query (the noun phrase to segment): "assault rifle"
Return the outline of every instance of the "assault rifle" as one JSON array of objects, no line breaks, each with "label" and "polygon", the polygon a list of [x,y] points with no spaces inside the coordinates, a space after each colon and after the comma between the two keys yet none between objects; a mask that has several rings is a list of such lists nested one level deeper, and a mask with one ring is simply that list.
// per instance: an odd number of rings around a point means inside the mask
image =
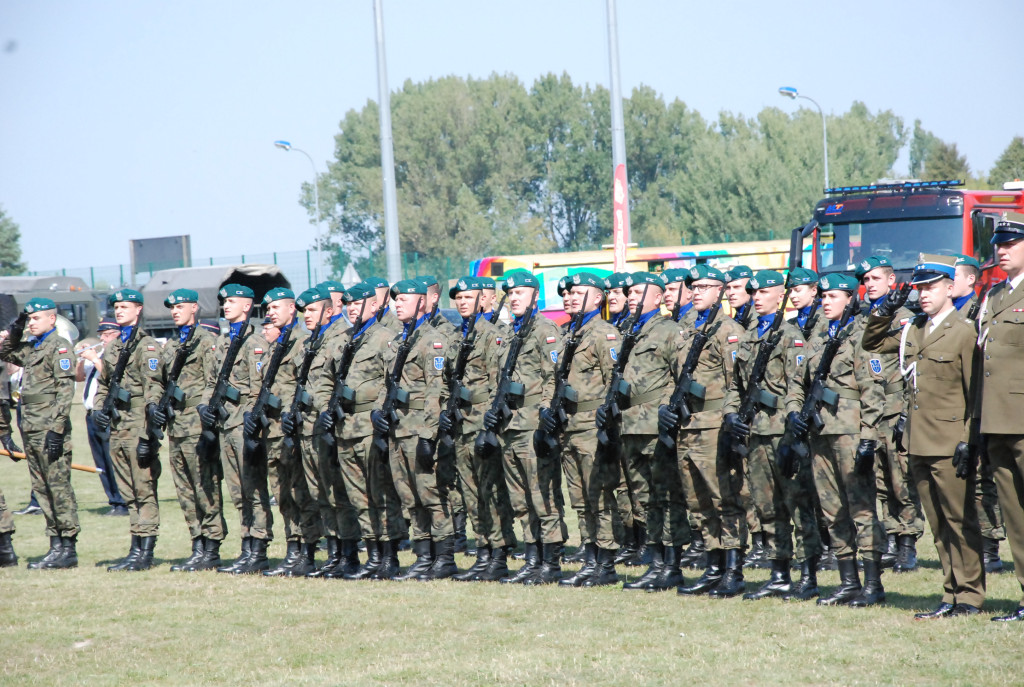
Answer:
[{"label": "assault rifle", "polygon": [[[343,402],[354,403],[354,393],[347,385],[347,379],[355,353],[362,341],[357,340],[356,336],[363,327],[366,302],[364,298],[359,316],[352,329],[352,336],[342,349],[331,395],[326,408],[326,413],[332,418],[335,423],[340,423],[344,416]],[[320,433],[321,439],[328,448],[333,448],[336,444],[336,440],[333,430]],[[377,314],[379,319],[380,312],[378,309]]]},{"label": "assault rifle", "polygon": [[619,427],[621,420],[621,407],[628,407],[631,389],[629,384],[623,378],[624,370],[633,348],[639,337],[639,332],[633,331],[642,314],[643,307],[650,284],[645,284],[641,298],[634,312],[624,321],[621,329],[622,341],[604,403],[598,410],[598,417],[605,416],[604,426],[598,425],[598,442],[603,447],[612,447],[618,450],[619,444]]},{"label": "assault rifle", "polygon": [[821,297],[816,297],[813,302],[807,318],[803,327],[801,328],[802,334],[805,340],[810,336],[816,323],[817,312],[821,304]]},{"label": "assault rifle", "polygon": [[290,451],[295,447],[296,438],[300,431],[303,423],[303,413],[312,408],[313,399],[306,389],[311,365],[322,343],[322,332],[325,307],[321,307],[319,318],[316,326],[307,342],[302,361],[296,374],[296,388],[289,411],[292,422],[291,432],[287,432],[282,425],[284,446]]},{"label": "assault rifle", "polygon": [[261,444],[258,434],[270,424],[266,416],[267,407],[277,410],[281,408],[281,400],[270,391],[274,383],[280,366],[288,348],[295,324],[292,326],[286,328],[281,341],[277,343],[271,358],[264,372],[259,394],[249,415],[250,419],[255,421],[256,432],[251,433],[247,430],[243,431],[245,451],[251,453],[257,450]]},{"label": "assault rifle", "polygon": [[[409,392],[399,387],[403,371],[413,344],[413,338],[418,335],[414,330],[402,342],[397,349],[391,372],[385,377],[386,393],[380,412],[381,416],[386,419],[390,427],[394,427],[400,420],[395,407],[399,404],[406,404],[409,400]],[[375,428],[372,441],[374,445],[382,455],[386,455],[389,449],[387,434],[379,431]]]},{"label": "assault rifle", "polygon": [[667,450],[675,447],[677,434],[681,424],[689,420],[693,412],[690,406],[690,396],[703,400],[705,393],[705,388],[693,379],[693,374],[699,361],[700,356],[709,338],[709,330],[721,308],[721,303],[714,303],[701,329],[697,331],[692,340],[684,363],[676,380],[673,392],[667,407],[680,418],[671,434],[659,433],[659,441]]},{"label": "assault rifle", "polygon": [[[559,367],[556,373],[554,395],[548,410],[557,421],[560,429],[565,427],[568,421],[568,416],[565,410],[566,403],[575,405],[578,400],[577,392],[567,383],[576,351],[582,341],[579,331],[586,312],[588,292],[584,297],[581,307],[574,315],[570,322],[564,347],[559,358]],[[535,450],[539,457],[557,456],[560,444],[557,435],[549,434],[541,428],[535,431],[533,439]]]},{"label": "assault rifle", "polygon": [[460,343],[449,384],[449,393],[446,405],[445,411],[453,422],[453,426],[449,432],[441,432],[440,442],[448,448],[454,444],[455,429],[454,425],[463,421],[464,416],[460,408],[463,404],[469,404],[471,400],[471,394],[462,384],[469,358],[475,346],[475,329],[477,319],[483,315],[479,311],[480,294],[478,292],[467,327],[467,331]]},{"label": "assault rifle", "polygon": [[[193,350],[191,345],[199,326],[198,311],[192,326],[184,342],[180,343],[177,349],[170,369],[166,377],[164,391],[157,405],[157,413],[166,416],[168,423],[175,415],[175,406],[181,407],[185,400],[185,395],[177,383],[188,356]],[[163,439],[166,423],[161,426],[149,419],[147,431],[150,437],[159,440]]]},{"label": "assault rifle", "polygon": [[101,431],[105,437],[109,437],[110,431],[110,425],[119,421],[121,417],[118,407],[129,408],[131,399],[131,393],[125,389],[121,385],[128,363],[138,344],[139,334],[142,327],[141,321],[137,321],[127,341],[119,353],[114,369],[108,381],[108,389],[101,411],[108,421],[107,426]]},{"label": "assault rifle", "polygon": [[218,425],[229,418],[230,414],[225,405],[227,401],[237,405],[240,401],[240,392],[229,383],[230,375],[236,360],[249,335],[239,333],[230,343],[227,349],[207,408],[208,416],[215,419],[212,423],[203,422],[203,430],[197,445],[197,451],[202,458],[213,459],[216,455],[216,449],[218,445],[219,431]]}]

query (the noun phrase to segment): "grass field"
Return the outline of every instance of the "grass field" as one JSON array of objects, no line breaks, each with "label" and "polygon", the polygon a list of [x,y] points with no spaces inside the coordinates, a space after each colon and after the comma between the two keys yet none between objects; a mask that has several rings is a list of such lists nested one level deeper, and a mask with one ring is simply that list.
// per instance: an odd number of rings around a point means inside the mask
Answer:
[{"label": "grass field", "polygon": [[[680,685],[698,681],[716,684],[1019,684],[1024,680],[1023,625],[990,623],[988,617],[915,623],[911,613],[937,605],[942,581],[930,536],[919,542],[922,570],[906,575],[884,574],[889,604],[875,609],[824,609],[809,603],[722,601],[665,594],[626,593],[617,588],[575,590],[454,583],[363,583],[170,573],[167,566],[190,553],[188,537],[167,471],[160,485],[163,525],[156,551],[160,566],[140,574],[108,574],[104,567],[128,549],[127,518],[100,517],[108,506],[96,475],[74,472],[83,530],[79,543],[80,568],[69,571],[27,571],[24,564],[42,555],[47,547],[42,516],[16,516],[15,547],[21,559],[20,568],[0,570],[0,683],[16,685],[113,684],[209,684]],[[30,489],[25,465],[0,460],[0,485],[11,509],[24,507]],[[1021,591],[1012,575],[990,576],[987,612],[1007,612],[1016,606]],[[80,408],[75,408],[76,462],[91,464]],[[831,588],[838,580],[835,572],[821,574],[822,587]],[[228,555],[238,552],[237,531],[224,544]],[[768,577],[765,570],[747,574],[750,587]],[[284,554],[280,538],[270,549],[276,559]],[[472,559],[457,557],[462,568]]]}]

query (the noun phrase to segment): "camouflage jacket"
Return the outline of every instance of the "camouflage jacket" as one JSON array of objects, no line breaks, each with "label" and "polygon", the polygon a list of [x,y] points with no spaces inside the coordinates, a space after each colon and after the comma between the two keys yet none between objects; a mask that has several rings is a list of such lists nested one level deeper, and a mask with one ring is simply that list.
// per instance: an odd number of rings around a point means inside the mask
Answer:
[{"label": "camouflage jacket", "polygon": [[[554,394],[555,372],[561,339],[556,324],[538,311],[524,343],[511,376],[511,381],[523,384],[525,388],[523,406],[514,410],[506,429],[524,431],[537,429],[539,425],[539,410],[541,406],[549,406]],[[507,355],[509,336],[502,348],[502,355],[499,364],[503,366]]]},{"label": "camouflage jacket", "polygon": [[[256,333],[254,325],[246,324],[239,335],[247,337],[232,367],[228,380],[230,385],[239,391],[240,400],[237,406],[226,402],[225,407],[230,413],[228,419],[223,422],[222,429],[229,430],[242,425],[244,414],[252,409],[260,391],[263,364],[269,360],[268,354],[270,346],[260,334]],[[229,335],[220,335],[217,342],[217,369],[218,375],[231,340]]]},{"label": "camouflage jacket", "polygon": [[395,315],[392,307],[389,307],[384,314],[379,323],[394,336],[401,333],[403,328],[402,324]]},{"label": "camouflage jacket", "polygon": [[[885,397],[885,406],[882,418],[890,418],[905,411],[905,388],[903,378],[900,372],[898,354],[894,353],[879,353],[875,356],[880,360],[882,366],[883,390]],[[892,332],[898,335],[904,326],[914,319],[915,314],[905,307],[900,307],[891,321]],[[866,315],[861,315],[862,325],[866,325]]]},{"label": "camouflage jacket", "polygon": [[[462,385],[471,396],[469,403],[461,402],[460,406],[464,419],[456,429],[459,434],[473,434],[483,429],[483,415],[489,408],[488,402],[492,397],[497,386],[501,363],[502,354],[498,328],[481,315],[475,324],[473,349],[467,360],[464,377],[461,381]],[[462,339],[458,332],[449,349],[450,366],[454,366]]]},{"label": "camouflage jacket", "polygon": [[[129,358],[120,387],[131,395],[126,406],[115,402],[115,407],[120,413],[120,421],[111,421],[111,435],[120,439],[147,438],[145,408],[148,389],[152,384],[159,384],[158,372],[161,354],[158,342],[141,329],[134,349]],[[120,353],[126,345],[118,337],[104,351],[102,369],[97,381],[97,389],[93,408],[102,409],[109,391],[111,379]]]},{"label": "camouflage jacket", "polygon": [[[620,338],[617,328],[601,318],[598,313],[580,328],[579,336],[581,340],[576,350],[568,377],[568,386],[576,393],[577,404],[566,402],[564,406],[569,417],[565,432],[595,430],[595,416],[597,407],[604,402],[614,370]],[[559,352],[560,362],[563,354]]]},{"label": "camouflage jacket", "polygon": [[[281,403],[280,408],[276,409],[268,407],[266,411],[267,416],[270,421],[266,430],[266,438],[281,438],[284,434],[280,424],[281,413],[287,411],[295,394],[297,370],[295,358],[297,352],[302,350],[310,334],[295,321],[287,347],[275,378],[270,391]],[[268,365],[279,344],[276,340],[270,344],[270,349],[266,359]]]},{"label": "camouflage jacket", "polygon": [[[342,422],[334,426],[335,435],[347,440],[370,436],[374,431],[369,417],[378,397],[379,391],[385,384],[386,366],[384,354],[393,335],[391,331],[375,322],[365,330],[356,341],[353,351],[353,357],[346,376],[345,385],[354,397],[351,401],[342,401],[341,405],[344,415]],[[334,339],[335,346],[331,356],[325,360],[320,376],[313,382],[313,395],[322,406],[321,411],[326,410],[333,392],[341,361],[342,352],[355,334],[354,327],[350,327]]]},{"label": "camouflage jacket", "polygon": [[[688,399],[693,414],[688,423],[682,425],[683,429],[696,430],[716,428],[720,427],[728,389],[735,383],[734,372],[740,343],[745,333],[738,322],[720,313],[708,330],[708,341],[701,353],[692,380],[703,388],[703,399],[696,398],[691,394]],[[696,314],[692,322],[680,331],[680,348],[677,362],[672,373],[677,377],[686,360],[696,332]],[[683,321],[678,327],[684,327]]]},{"label": "camouflage jacket", "polygon": [[[176,384],[185,395],[181,404],[172,402],[174,414],[168,421],[167,434],[176,439],[198,436],[203,429],[195,406],[209,402],[218,373],[216,354],[216,336],[200,327],[190,345],[190,349]],[[175,356],[182,344],[177,337],[166,342],[161,352],[157,371],[146,391],[146,403],[158,403],[164,392]]]},{"label": "camouflage jacket", "polygon": [[[785,430],[786,402],[790,385],[798,385],[798,371],[805,358],[805,342],[800,328],[790,321],[780,326],[781,337],[769,360],[761,387],[762,397],[751,425],[751,433],[762,436],[781,436]],[[731,413],[739,410],[760,347],[758,342],[767,338],[768,334],[759,339],[756,328],[743,332],[736,358],[736,373],[731,382],[724,412]]]},{"label": "camouflage jacket", "polygon": [[668,318],[657,314],[642,326],[623,372],[623,378],[630,386],[630,401],[628,407],[622,408],[621,435],[658,435],[657,411],[660,405],[667,403],[673,391],[674,379],[682,363],[679,359],[681,342],[679,325]]},{"label": "camouflage jacket", "polygon": [[[417,437],[433,440],[437,439],[439,414],[447,395],[446,357],[447,351],[445,337],[425,320],[409,335],[410,349],[399,380],[399,387],[408,394],[408,403],[395,405],[400,422],[390,430],[396,438]],[[391,339],[384,353],[388,374],[392,372],[398,350],[404,341],[404,332]],[[374,409],[382,408],[387,392],[386,386],[381,386]]]},{"label": "camouflage jacket", "polygon": [[21,412],[19,427],[24,432],[54,430],[65,434],[71,431],[70,414],[71,404],[75,386],[74,382],[75,370],[74,355],[71,343],[53,329],[38,346],[28,341],[15,342],[8,337],[0,346],[0,359],[23,368],[20,402]]},{"label": "camouflage jacket", "polygon": [[[305,436],[312,436],[318,433],[315,429],[319,413],[325,410],[330,396],[330,389],[326,390],[320,379],[325,373],[325,369],[338,352],[346,334],[344,319],[339,318],[321,330],[318,341],[314,342],[311,335],[304,340],[304,345],[293,349],[292,362],[296,370],[300,369],[311,346],[316,346],[309,368],[305,388],[312,398],[310,410],[304,413],[301,434]],[[295,391],[283,401],[283,411],[290,411]],[[298,381],[296,377],[292,382],[294,390],[297,390]]]}]

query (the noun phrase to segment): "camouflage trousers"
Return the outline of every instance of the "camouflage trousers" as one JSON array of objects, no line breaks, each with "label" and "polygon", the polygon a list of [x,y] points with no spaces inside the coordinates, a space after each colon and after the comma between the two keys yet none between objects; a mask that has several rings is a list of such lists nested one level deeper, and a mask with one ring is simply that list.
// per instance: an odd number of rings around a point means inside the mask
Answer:
[{"label": "camouflage trousers", "polygon": [[15,531],[14,519],[12,513],[7,507],[2,491],[0,491],[0,534],[11,533]]},{"label": "camouflage trousers", "polygon": [[886,533],[898,536],[909,535],[918,538],[923,534],[924,521],[921,510],[921,503],[914,480],[911,475],[906,451],[900,451],[893,439],[893,431],[899,415],[880,420],[878,430],[882,438],[876,460],[876,490],[879,503],[879,514]]},{"label": "camouflage trousers", "polygon": [[688,430],[684,428],[679,434],[676,445],[676,453],[682,480],[683,491],[689,513],[689,525],[698,527],[709,550],[745,548],[747,538],[747,527],[744,510],[741,505],[740,494],[743,484],[743,474],[730,466],[728,458],[719,449],[720,429]]},{"label": "camouflage trousers", "polygon": [[301,439],[302,464],[310,494],[319,511],[324,535],[344,540],[358,540],[361,536],[355,508],[349,500],[338,462],[337,447],[329,448],[321,441],[319,434],[311,435],[303,435]]},{"label": "camouflage trousers", "polygon": [[223,516],[221,482],[216,466],[211,461],[201,459],[196,453],[197,436],[185,438],[170,437],[169,442],[169,464],[176,490],[178,501],[192,540],[202,536],[215,541],[223,541],[227,532],[226,524]]},{"label": "camouflage trousers", "polygon": [[476,431],[458,435],[455,440],[456,461],[466,512],[476,538],[476,546],[515,547],[517,543],[514,531],[514,518],[500,458],[495,453],[480,458],[475,451]]},{"label": "camouflage trousers", "polygon": [[389,442],[389,462],[394,486],[409,517],[411,525],[411,537],[412,541],[429,540],[438,542],[455,535],[449,503],[443,498],[443,491],[438,482],[436,464],[429,467],[420,464],[416,457],[416,448],[419,436],[397,438],[391,435]]},{"label": "camouflage trousers", "polygon": [[222,431],[220,438],[220,453],[224,477],[223,482],[240,517],[240,534],[241,538],[250,537],[269,541],[273,539],[273,516],[270,504],[266,458],[260,450],[256,452],[261,455],[246,456],[244,449],[243,427],[239,426],[232,429]]},{"label": "camouflage trousers", "polygon": [[576,513],[581,547],[590,541],[585,519],[583,485],[579,467],[573,456],[573,452],[564,434],[560,446],[560,458],[565,489],[568,493],[570,506]]},{"label": "camouflage trousers", "polygon": [[455,449],[454,445],[448,446],[438,441],[436,451],[438,481],[444,493],[444,498],[448,503],[453,514],[464,514],[466,510],[460,477],[457,471]]},{"label": "camouflage trousers", "polygon": [[32,489],[45,518],[47,536],[71,537],[77,535],[80,530],[75,493],[71,485],[70,468],[72,457],[71,431],[64,433],[63,455],[52,463],[47,456],[44,446],[46,431],[22,432]]},{"label": "camouflage trousers", "polygon": [[983,537],[999,541],[1003,540],[1007,537],[1000,509],[996,485],[993,476],[993,470],[991,464],[986,459],[981,461],[977,473],[975,496],[976,502],[976,508]]},{"label": "camouflage trousers", "polygon": [[533,430],[508,430],[500,435],[504,476],[512,510],[521,527],[524,542],[542,544],[563,544],[567,538],[567,530],[564,523],[561,507],[559,456],[538,457],[533,446]]},{"label": "camouflage trousers", "polygon": [[118,490],[124,500],[129,513],[130,534],[143,537],[159,535],[160,517],[157,491],[159,478],[162,472],[162,466],[158,456],[154,456],[146,465],[141,465],[137,457],[138,437],[133,434],[123,438],[112,433],[110,441],[110,455],[114,465]]},{"label": "camouflage trousers", "polygon": [[859,552],[863,560],[872,557],[873,553],[882,554],[886,549],[886,536],[875,510],[875,482],[874,471],[864,477],[854,472],[855,455],[859,437],[855,435],[812,435],[811,442],[813,477],[823,515],[829,530],[831,548],[837,557],[851,556]]},{"label": "camouflage trousers", "polygon": [[[620,468],[618,462],[604,457],[597,438],[597,428],[567,433],[563,437],[562,461],[567,480],[569,487],[570,504],[580,515],[581,539],[583,543],[595,543],[600,549],[617,550],[624,539],[623,525],[619,514],[615,491],[620,481]],[[573,487],[570,473],[574,473],[579,483],[577,488]]]},{"label": "camouflage trousers", "polygon": [[1014,574],[1024,590],[1024,436],[987,434],[988,457],[998,491],[999,501],[1014,564]]},{"label": "camouflage trousers", "polygon": [[955,477],[956,470],[948,456],[924,457],[910,456],[910,465],[934,541],[943,573],[943,602],[952,604],[963,603],[981,608],[986,594],[985,573],[982,561],[982,538],[975,508],[975,487],[973,475],[966,480]]},{"label": "camouflage trousers", "polygon": [[376,541],[404,539],[408,530],[402,514],[401,501],[395,488],[388,465],[373,444],[373,435],[369,436],[338,440],[337,451],[341,474],[349,502],[352,506],[363,539]]},{"label": "camouflage trousers", "polygon": [[[802,561],[809,557],[821,555],[823,549],[811,491],[814,487],[811,466],[803,464],[793,478],[784,475],[779,469],[775,460],[781,436],[752,435],[750,439],[747,469],[749,488],[766,538],[767,558],[774,560],[792,560]],[[793,541],[795,535],[795,550]]]},{"label": "camouflage trousers", "polygon": [[309,492],[298,447],[294,445],[287,447],[283,437],[273,437],[266,440],[267,460],[269,488],[277,502],[280,516],[283,523],[286,541],[297,541],[308,544],[318,542],[321,536],[320,513]]},{"label": "camouflage trousers", "polygon": [[675,452],[658,447],[658,435],[624,435],[620,438],[627,468],[627,476],[634,500],[634,519],[638,511],[647,529],[647,543],[679,547],[689,544],[691,535],[679,463]]}]

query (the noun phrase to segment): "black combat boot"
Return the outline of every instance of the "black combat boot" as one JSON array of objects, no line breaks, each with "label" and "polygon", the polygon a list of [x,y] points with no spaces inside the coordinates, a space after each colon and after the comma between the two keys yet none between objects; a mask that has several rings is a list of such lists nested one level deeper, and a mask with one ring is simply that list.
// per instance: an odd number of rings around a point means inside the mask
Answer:
[{"label": "black combat boot", "polygon": [[368,539],[364,541],[367,552],[367,561],[354,572],[344,576],[344,579],[351,580],[362,580],[371,579],[374,574],[380,567],[382,560],[381,549],[378,541]]},{"label": "black combat boot", "polygon": [[705,541],[701,532],[695,529],[693,533],[690,545],[682,555],[680,562],[680,567],[687,567],[693,569],[701,569],[707,567],[707,551]]},{"label": "black combat boot", "polygon": [[241,552],[239,557],[227,565],[217,568],[217,573],[233,573],[239,567],[245,564],[245,563],[251,555],[253,538],[247,536],[242,538],[241,543]]},{"label": "black combat boot", "polygon": [[628,582],[623,584],[623,590],[646,590],[658,577],[664,565],[664,557],[665,547],[659,543],[646,545],[651,554],[651,562],[647,570],[643,575],[633,582]]},{"label": "black combat boot", "polygon": [[[634,524],[635,534],[637,541],[637,552],[635,556],[633,565],[637,567],[646,565],[650,565],[653,559],[653,553],[647,543],[647,529],[645,524]],[[626,565],[631,565],[627,560]]]},{"label": "black combat boot", "polygon": [[769,580],[757,590],[743,595],[744,600],[757,600],[774,596],[785,596],[792,591],[792,582],[790,574],[790,559],[771,559],[771,566],[772,571]]},{"label": "black combat boot", "polygon": [[476,580],[488,582],[503,581],[508,577],[507,559],[509,547],[492,547],[490,561],[486,569],[477,575]]},{"label": "black combat boot", "polygon": [[380,551],[381,563],[370,579],[375,580],[390,580],[397,576],[400,570],[398,556],[399,540],[379,540],[378,545]]},{"label": "black combat boot", "polygon": [[318,548],[317,542],[311,543],[304,543],[300,545],[299,554],[296,558],[292,567],[284,573],[284,577],[294,578],[305,577],[317,570],[315,559]]},{"label": "black combat boot", "polygon": [[983,564],[986,573],[993,574],[998,574],[1004,572],[1004,567],[999,555],[999,540],[986,537],[983,540]]},{"label": "black combat boot", "polygon": [[339,563],[331,570],[323,575],[325,579],[344,579],[346,575],[356,574],[360,568],[360,561],[358,555],[358,540],[342,539],[339,544]]},{"label": "black combat boot", "polygon": [[420,581],[431,581],[450,578],[459,572],[458,568],[454,561],[455,549],[455,536],[447,537],[434,544],[435,554],[433,563],[427,572],[419,576]]},{"label": "black combat boot", "polygon": [[794,600],[805,601],[819,595],[816,576],[818,568],[818,556],[809,556],[800,564],[801,575],[800,579],[796,584],[792,586],[789,592],[783,595],[784,600]]},{"label": "black combat boot", "polygon": [[881,562],[882,568],[892,568],[897,562],[898,551],[897,536],[893,533],[889,533],[887,536],[887,546],[886,550],[882,555]]},{"label": "black combat boot", "polygon": [[189,570],[204,556],[205,537],[199,536],[192,540],[192,552],[190,557],[180,563],[171,566],[169,571],[176,572]]},{"label": "black combat boot", "polygon": [[132,534],[130,548],[128,554],[119,562],[108,567],[107,571],[120,571],[124,570],[137,559],[141,552],[141,537]]},{"label": "black combat boot", "polygon": [[745,559],[743,567],[754,569],[765,569],[769,567],[766,549],[766,536],[764,532],[759,532],[751,535],[752,547]]},{"label": "black combat boot", "polygon": [[221,565],[220,549],[221,541],[211,539],[204,537],[204,550],[202,558],[190,567],[185,570],[189,572],[202,571],[216,569]]},{"label": "black combat boot", "polygon": [[583,539],[581,531],[581,542],[579,547],[571,554],[567,554],[563,552],[562,561],[564,563],[584,563],[587,559],[587,555],[586,543]]},{"label": "black combat boot", "polygon": [[147,570],[153,567],[153,563],[154,551],[157,538],[154,534],[154,536],[140,536],[140,549],[139,556],[129,565],[125,567],[125,571],[142,571]]},{"label": "black combat boot", "polygon": [[724,553],[724,571],[721,579],[717,585],[707,593],[712,598],[730,598],[742,594],[745,590],[743,571],[743,558],[739,549],[727,549]]},{"label": "black combat boot", "polygon": [[542,544],[542,559],[541,564],[536,573],[523,581],[523,585],[532,586],[557,583],[561,578],[561,571],[560,562],[562,547],[561,543],[554,544]]},{"label": "black combat boot", "polygon": [[589,577],[595,573],[597,565],[597,546],[593,543],[588,543],[583,546],[584,558],[584,563],[580,570],[569,577],[560,580],[558,585],[569,587],[581,587]]},{"label": "black combat boot", "polygon": [[463,553],[467,552],[468,544],[466,529],[467,516],[465,512],[456,513],[452,516],[455,535],[455,553]]},{"label": "black combat boot", "polygon": [[818,561],[818,571],[833,571],[838,570],[838,562],[833,550],[827,546],[823,546],[823,552]]},{"label": "black combat boot", "polygon": [[615,560],[615,564],[626,564],[634,558],[637,552],[637,542],[635,534],[635,526],[629,526],[624,528],[623,546],[618,551]]},{"label": "black combat boot", "polygon": [[707,550],[707,566],[701,576],[692,584],[688,586],[681,586],[677,588],[677,593],[681,595],[697,595],[706,594],[719,583],[723,574],[724,555],[724,551],[720,549]]},{"label": "black combat boot", "polygon": [[618,583],[618,578],[615,568],[615,550],[598,548],[596,564],[594,572],[584,582],[583,587],[591,587],[613,585]]},{"label": "black combat boot", "polygon": [[514,576],[501,579],[501,583],[512,584],[519,584],[536,573],[540,567],[540,545],[537,543],[527,543],[525,546],[525,561],[523,565],[520,569]]},{"label": "black combat boot", "polygon": [[50,562],[45,564],[45,569],[66,569],[78,567],[78,561],[76,549],[76,543],[77,535],[70,537],[61,537],[61,554]]},{"label": "black combat boot", "polygon": [[263,571],[263,576],[273,577],[282,576],[294,566],[297,559],[301,554],[300,546],[300,542],[290,540],[286,542],[286,555],[279,565],[271,569]]},{"label": "black combat boot", "polygon": [[417,557],[413,564],[402,574],[396,576],[393,579],[400,581],[418,580],[420,576],[426,574],[433,564],[434,560],[432,541],[428,539],[413,541],[412,548]]},{"label": "black combat boot", "polygon": [[233,574],[256,574],[269,569],[269,561],[267,557],[267,552],[268,540],[264,539],[252,538],[250,556],[245,562],[233,571]]},{"label": "black combat boot", "polygon": [[647,588],[647,590],[652,592],[663,591],[683,585],[685,583],[679,562],[682,551],[678,548],[673,546],[665,546],[663,554],[663,565],[657,576]]},{"label": "black combat boot", "polygon": [[312,578],[323,578],[333,571],[337,566],[341,564],[340,551],[340,541],[337,537],[328,536],[326,539],[327,545],[325,561],[323,565],[307,572],[303,577]]},{"label": "black combat boot", "polygon": [[862,592],[862,588],[859,577],[857,563],[853,555],[836,558],[840,575],[840,585],[829,597],[822,597],[817,600],[817,604],[824,606],[847,605]]},{"label": "black combat boot", "polygon": [[478,575],[484,572],[487,568],[491,560],[491,547],[487,545],[478,544],[476,550],[476,560],[472,566],[464,572],[454,575],[452,579],[458,581],[478,581]]},{"label": "black combat boot", "polygon": [[0,568],[7,567],[16,567],[18,564],[18,558],[13,547],[12,538],[12,532],[0,533]]},{"label": "black combat boot", "polygon": [[27,568],[32,570],[41,569],[46,569],[49,563],[60,557],[62,550],[62,544],[61,537],[57,536],[51,536],[49,549],[42,559],[29,564]]},{"label": "black combat boot", "polygon": [[859,595],[850,602],[850,607],[866,607],[886,602],[885,592],[880,579],[882,571],[880,563],[880,554],[873,552],[872,559],[864,559],[864,586]]},{"label": "black combat boot", "polygon": [[893,568],[893,572],[898,573],[910,572],[916,570],[917,566],[916,543],[916,538],[912,535],[900,535],[898,538],[898,548],[897,559]]}]

